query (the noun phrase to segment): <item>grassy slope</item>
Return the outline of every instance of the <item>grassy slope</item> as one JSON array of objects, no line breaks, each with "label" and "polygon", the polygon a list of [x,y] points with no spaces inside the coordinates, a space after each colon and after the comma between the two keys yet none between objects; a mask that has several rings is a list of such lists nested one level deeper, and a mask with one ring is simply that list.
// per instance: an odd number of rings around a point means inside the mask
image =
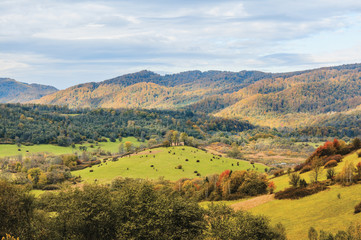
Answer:
[{"label": "grassy slope", "polygon": [[[289,183],[289,176],[286,174],[282,176],[270,180],[274,182],[277,187],[275,192],[283,190],[288,187],[290,186]],[[358,158],[356,153],[353,153],[348,155],[337,165],[339,166],[335,167],[336,173],[342,172],[341,171],[346,161],[352,161],[355,165],[359,162],[361,161],[361,158]],[[301,174],[301,178],[303,178],[308,182],[310,182],[311,178],[311,172],[308,172]],[[322,171],[320,179],[321,181],[326,179],[326,170],[324,170]]]},{"label": "grassy slope", "polygon": [[[280,222],[285,225],[289,239],[307,239],[308,229],[312,226],[319,230],[323,229],[327,231],[337,232],[339,230],[345,230],[349,226],[351,222],[360,221],[360,214],[356,215],[353,214],[354,206],[361,201],[361,184],[348,187],[332,186],[331,189],[299,200],[274,200],[270,202],[251,209],[251,212],[268,216],[274,224]],[[288,182],[289,179],[287,175],[272,179],[276,184],[278,191],[290,186]],[[351,161],[355,164],[361,161],[357,156],[355,152],[347,156],[336,168],[337,173],[341,171],[346,160]],[[305,173],[300,176],[308,181],[310,180],[310,173]],[[326,171],[323,171],[321,180],[325,179]],[[341,200],[336,196],[339,194],[341,195]]]},{"label": "grassy slope", "polygon": [[[252,169],[252,165],[248,162],[239,160],[221,157],[220,159],[214,159],[210,161],[214,155],[192,147],[171,147],[169,148],[160,148],[152,149],[151,154],[148,150],[133,156],[122,158],[115,162],[111,162],[103,163],[102,166],[94,166],[91,168],[95,171],[91,173],[89,168],[72,172],[75,176],[80,175],[85,181],[92,182],[97,179],[101,182],[109,182],[113,179],[118,176],[136,178],[140,178],[157,179],[162,176],[166,179],[173,180],[177,180],[181,178],[193,178],[197,176],[193,171],[198,171],[203,176],[221,172],[227,169],[234,170],[241,170]],[[259,164],[255,164],[255,169],[257,168],[259,171],[264,172],[265,165]],[[183,170],[174,168],[178,166],[178,165],[183,165]],[[167,153],[170,149],[172,153]],[[239,162],[239,166],[237,166],[236,162]],[[154,168],[149,166],[154,164]],[[195,162],[200,159],[199,163]],[[189,159],[188,163],[185,159]]]},{"label": "grassy slope", "polygon": [[[250,210],[252,213],[264,215],[270,218],[273,224],[280,222],[286,227],[287,234],[289,239],[307,239],[308,230],[312,226],[319,230],[321,229],[335,233],[339,230],[346,230],[350,223],[355,222],[360,222],[360,214],[353,214],[354,206],[361,201],[361,185],[359,184],[348,187],[334,186],[329,190],[298,200],[275,200],[265,204],[261,205]],[[339,200],[337,196],[339,194],[342,196]]]},{"label": "grassy slope", "polygon": [[[9,156],[21,155],[25,155],[28,149],[29,153],[46,152],[52,153],[56,155],[72,153],[80,150],[78,148],[81,144],[76,144],[76,150],[71,147],[63,147],[55,145],[47,144],[36,145],[30,146],[20,146],[21,151],[18,151],[19,146],[8,144],[0,144],[0,157]],[[106,151],[109,151],[113,153],[118,152],[119,140],[113,143],[109,141],[107,142],[102,142],[97,146],[94,144],[94,151],[98,147]],[[132,142],[134,146],[138,146],[142,143],[137,141],[137,139],[133,137],[122,138],[123,143],[127,141]],[[88,143],[83,145],[88,147],[88,151],[93,151],[90,147],[91,144]]]}]

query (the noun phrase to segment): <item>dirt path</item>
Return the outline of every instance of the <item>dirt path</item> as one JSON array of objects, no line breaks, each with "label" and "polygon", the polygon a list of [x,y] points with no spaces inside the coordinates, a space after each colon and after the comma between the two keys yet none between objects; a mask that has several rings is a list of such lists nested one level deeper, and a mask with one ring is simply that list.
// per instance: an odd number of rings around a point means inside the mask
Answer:
[{"label": "dirt path", "polygon": [[243,210],[248,210],[260,205],[264,204],[273,200],[274,200],[274,195],[272,194],[273,195],[267,194],[269,195],[264,195],[257,197],[241,202],[230,205],[235,211],[242,209]]}]

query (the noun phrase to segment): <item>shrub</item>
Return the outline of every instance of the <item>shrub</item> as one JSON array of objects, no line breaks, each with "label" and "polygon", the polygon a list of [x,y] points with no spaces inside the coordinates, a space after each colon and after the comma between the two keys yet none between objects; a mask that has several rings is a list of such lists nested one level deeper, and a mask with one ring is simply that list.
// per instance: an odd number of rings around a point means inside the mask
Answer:
[{"label": "shrub", "polygon": [[297,199],[301,198],[317,193],[326,189],[327,189],[327,187],[322,185],[314,185],[314,186],[306,188],[299,188],[301,187],[295,188],[288,188],[283,191],[282,191],[275,193],[275,198],[278,199]]},{"label": "shrub", "polygon": [[294,171],[296,172],[301,170],[306,164],[304,163],[300,163],[302,164],[299,164],[294,167]]},{"label": "shrub", "polygon": [[278,170],[273,173],[274,177],[276,177],[280,176],[284,174],[284,170],[280,169],[282,170]]},{"label": "shrub", "polygon": [[327,162],[324,166],[326,168],[336,167],[338,165],[336,160],[331,160]]},{"label": "shrub", "polygon": [[81,170],[87,168],[88,167],[92,167],[90,165],[86,164],[80,164],[82,165],[78,165],[72,168],[73,171],[77,170]]},{"label": "shrub", "polygon": [[97,159],[95,160],[90,161],[91,166],[92,165],[96,165],[101,164],[101,160]]},{"label": "shrub", "polygon": [[333,180],[336,174],[334,168],[330,168],[327,170],[326,177],[328,179]]},{"label": "shrub", "polygon": [[301,169],[300,173],[304,173],[312,170],[312,167],[310,165],[306,165]]},{"label": "shrub", "polygon": [[297,187],[299,184],[300,179],[300,175],[297,173],[292,173],[291,175],[290,173],[289,180],[289,184],[293,187]]},{"label": "shrub", "polygon": [[335,160],[337,162],[341,162],[342,158],[343,158],[342,155],[338,154],[339,155],[333,155],[326,158],[324,160],[325,163],[331,160]]},{"label": "shrub", "polygon": [[182,169],[182,165],[179,165],[175,168],[178,169]]},{"label": "shrub", "polygon": [[43,190],[59,190],[62,188],[60,186],[53,184],[45,186],[44,185]]},{"label": "shrub", "polygon": [[307,183],[305,179],[300,179],[299,184],[300,187],[303,188],[307,187],[308,184]]},{"label": "shrub", "polygon": [[355,213],[356,214],[361,212],[361,202],[359,203],[355,206],[354,214]]},{"label": "shrub", "polygon": [[276,186],[274,182],[272,181],[270,181],[267,188],[269,189],[267,190],[271,193],[269,194],[273,194],[273,193],[276,188]]}]

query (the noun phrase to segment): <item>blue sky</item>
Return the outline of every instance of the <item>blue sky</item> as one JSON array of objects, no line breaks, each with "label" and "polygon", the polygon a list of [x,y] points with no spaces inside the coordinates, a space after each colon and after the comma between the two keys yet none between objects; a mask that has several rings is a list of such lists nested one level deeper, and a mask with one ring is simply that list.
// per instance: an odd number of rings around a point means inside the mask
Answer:
[{"label": "blue sky", "polygon": [[301,1],[279,0],[249,0],[243,1],[185,0],[181,1],[169,0],[140,0],[126,1],[104,0],[100,1],[44,0],[0,0],[0,77],[10,77],[19,81],[52,85],[62,89],[79,83],[104,80],[124,74],[147,69],[161,74],[174,73],[191,70],[223,70],[227,71],[258,70],[270,72],[283,72],[343,64],[361,62],[361,0],[305,0]]}]

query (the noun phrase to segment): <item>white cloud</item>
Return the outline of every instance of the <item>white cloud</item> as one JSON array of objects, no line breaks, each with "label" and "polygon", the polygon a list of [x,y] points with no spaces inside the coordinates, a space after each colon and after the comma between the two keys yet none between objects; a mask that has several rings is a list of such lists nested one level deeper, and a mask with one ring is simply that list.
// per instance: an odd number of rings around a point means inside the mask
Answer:
[{"label": "white cloud", "polygon": [[281,0],[215,1],[190,1],[154,0],[120,1],[104,0],[100,1],[41,0],[37,1],[23,0],[4,1],[0,1],[0,60],[8,53],[7,62],[1,60],[0,76],[10,75],[15,78],[17,74],[22,78],[28,77],[28,81],[43,81],[58,78],[71,78],[68,84],[78,81],[101,80],[112,74],[116,75],[136,70],[146,69],[163,72],[174,72],[195,69],[205,70],[214,69],[238,71],[253,68],[270,71],[292,70],[331,62],[335,64],[360,60],[352,49],[346,51],[344,45],[355,46],[361,39],[361,1],[316,0],[294,1]]}]

